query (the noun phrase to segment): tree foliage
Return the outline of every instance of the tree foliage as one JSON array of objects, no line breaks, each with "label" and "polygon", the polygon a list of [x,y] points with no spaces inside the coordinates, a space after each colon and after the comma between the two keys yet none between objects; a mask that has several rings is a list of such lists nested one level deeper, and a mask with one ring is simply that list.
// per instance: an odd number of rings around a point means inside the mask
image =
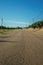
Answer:
[{"label": "tree foliage", "polygon": [[0,26],[0,29],[22,29],[22,27],[10,27]]},{"label": "tree foliage", "polygon": [[43,19],[42,21],[38,21],[30,25],[29,24],[29,28],[35,28],[33,29],[38,28],[39,28],[43,27]]}]

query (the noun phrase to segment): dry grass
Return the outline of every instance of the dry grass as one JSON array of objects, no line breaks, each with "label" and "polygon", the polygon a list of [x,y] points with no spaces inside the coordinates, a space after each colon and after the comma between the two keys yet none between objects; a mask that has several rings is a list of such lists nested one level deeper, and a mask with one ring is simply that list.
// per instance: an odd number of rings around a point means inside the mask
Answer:
[{"label": "dry grass", "polygon": [[32,33],[33,34],[40,39],[43,40],[43,28],[39,29],[35,28],[37,29],[29,29]]},{"label": "dry grass", "polygon": [[41,29],[37,29],[35,30],[35,34],[37,34],[43,36],[43,28]]},{"label": "dry grass", "polygon": [[33,31],[37,33],[43,33],[43,28],[39,29],[40,28],[32,29],[34,28],[30,28],[27,30]]},{"label": "dry grass", "polygon": [[0,35],[5,35],[9,34],[13,32],[16,32],[18,30],[9,30],[5,29],[5,30],[0,29]]}]

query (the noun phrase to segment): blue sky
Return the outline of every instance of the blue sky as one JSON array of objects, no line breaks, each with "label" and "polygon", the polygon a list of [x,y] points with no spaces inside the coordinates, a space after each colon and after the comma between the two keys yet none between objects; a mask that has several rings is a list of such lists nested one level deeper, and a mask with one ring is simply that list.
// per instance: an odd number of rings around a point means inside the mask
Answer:
[{"label": "blue sky", "polygon": [[43,0],[0,0],[0,26],[1,24],[1,18],[3,18],[3,25],[10,27],[15,27],[19,26],[23,27],[27,26],[32,23],[33,23],[33,18],[34,20],[34,21],[41,20],[43,20]]}]

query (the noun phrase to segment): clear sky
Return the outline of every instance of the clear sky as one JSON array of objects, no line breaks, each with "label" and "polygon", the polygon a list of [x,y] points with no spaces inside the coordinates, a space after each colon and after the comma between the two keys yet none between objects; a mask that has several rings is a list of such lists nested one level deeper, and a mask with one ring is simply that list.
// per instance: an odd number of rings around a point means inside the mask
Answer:
[{"label": "clear sky", "polygon": [[0,0],[0,26],[1,24],[1,18],[3,18],[3,25],[11,27],[19,26],[23,26],[21,27],[27,26],[33,22],[33,19],[35,21],[39,20],[43,20],[43,0]]}]

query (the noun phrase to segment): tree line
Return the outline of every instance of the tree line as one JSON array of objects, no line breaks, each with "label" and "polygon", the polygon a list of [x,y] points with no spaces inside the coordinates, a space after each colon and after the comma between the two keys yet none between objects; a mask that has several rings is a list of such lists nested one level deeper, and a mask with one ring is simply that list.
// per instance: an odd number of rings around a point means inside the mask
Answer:
[{"label": "tree line", "polygon": [[28,28],[35,28],[33,29],[38,28],[42,28],[43,26],[43,20],[41,21],[39,21],[35,22],[28,26]]},{"label": "tree line", "polygon": [[22,27],[10,27],[0,26],[0,29],[22,29]]}]

